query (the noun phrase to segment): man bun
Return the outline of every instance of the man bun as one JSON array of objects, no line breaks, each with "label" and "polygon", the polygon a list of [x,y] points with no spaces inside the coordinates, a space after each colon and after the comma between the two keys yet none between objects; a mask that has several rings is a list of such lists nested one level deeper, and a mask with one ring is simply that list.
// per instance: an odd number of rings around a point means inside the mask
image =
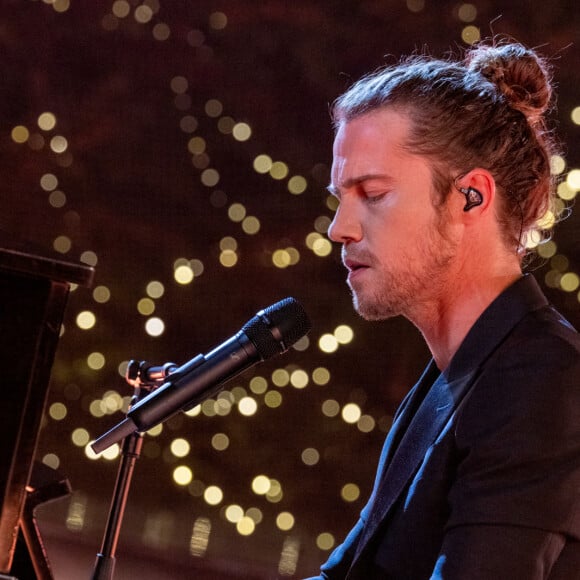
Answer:
[{"label": "man bun", "polygon": [[469,51],[465,59],[468,69],[479,73],[496,86],[500,92],[504,95],[510,106],[524,114],[532,125],[539,121],[551,106],[552,96],[551,71],[547,61],[536,53],[520,44],[508,43],[501,45],[479,45]]}]

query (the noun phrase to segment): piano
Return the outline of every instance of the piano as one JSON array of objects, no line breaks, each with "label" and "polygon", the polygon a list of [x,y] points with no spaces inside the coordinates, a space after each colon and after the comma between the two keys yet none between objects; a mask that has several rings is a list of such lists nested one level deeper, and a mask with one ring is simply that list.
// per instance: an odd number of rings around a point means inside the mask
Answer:
[{"label": "piano", "polygon": [[39,504],[70,494],[70,487],[65,477],[34,459],[41,422],[45,408],[51,371],[71,284],[91,286],[94,272],[92,267],[68,262],[48,256],[0,236],[0,404],[0,579],[36,580],[53,580],[50,565],[35,521],[34,510]]}]

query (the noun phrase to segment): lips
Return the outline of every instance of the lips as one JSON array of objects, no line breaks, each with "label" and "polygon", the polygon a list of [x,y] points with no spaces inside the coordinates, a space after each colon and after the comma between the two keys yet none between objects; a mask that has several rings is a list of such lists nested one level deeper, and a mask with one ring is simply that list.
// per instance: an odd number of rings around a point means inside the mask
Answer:
[{"label": "lips", "polygon": [[355,281],[363,274],[368,270],[370,266],[366,263],[355,259],[349,258],[345,258],[343,261],[344,265],[348,271],[347,281],[351,287]]},{"label": "lips", "polygon": [[368,265],[362,262],[349,258],[347,258],[343,260],[343,262],[345,267],[349,272],[350,273],[355,272],[361,269],[370,267]]}]

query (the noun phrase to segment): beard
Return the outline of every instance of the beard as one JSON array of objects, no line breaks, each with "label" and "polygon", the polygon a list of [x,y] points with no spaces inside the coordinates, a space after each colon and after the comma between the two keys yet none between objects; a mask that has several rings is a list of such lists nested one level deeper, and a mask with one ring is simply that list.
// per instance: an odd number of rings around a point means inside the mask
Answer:
[{"label": "beard", "polygon": [[383,320],[401,315],[411,320],[415,318],[414,313],[421,309],[427,298],[441,294],[445,287],[445,276],[456,253],[458,243],[447,234],[445,224],[440,220],[424,233],[419,234],[389,262],[382,262],[371,252],[366,249],[345,251],[343,246],[343,255],[370,266],[367,281],[349,283],[355,310],[366,320]]}]

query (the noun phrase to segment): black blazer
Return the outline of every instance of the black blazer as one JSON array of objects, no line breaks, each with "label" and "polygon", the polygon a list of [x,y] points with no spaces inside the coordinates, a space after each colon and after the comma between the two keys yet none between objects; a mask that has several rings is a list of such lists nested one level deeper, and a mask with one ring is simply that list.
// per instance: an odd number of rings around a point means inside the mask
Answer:
[{"label": "black blazer", "polygon": [[470,580],[580,580],[580,335],[550,306],[532,276],[524,276],[497,298],[476,321],[446,370],[440,374],[433,361],[402,403],[382,451],[373,492],[355,527],[322,567],[319,579]]}]

